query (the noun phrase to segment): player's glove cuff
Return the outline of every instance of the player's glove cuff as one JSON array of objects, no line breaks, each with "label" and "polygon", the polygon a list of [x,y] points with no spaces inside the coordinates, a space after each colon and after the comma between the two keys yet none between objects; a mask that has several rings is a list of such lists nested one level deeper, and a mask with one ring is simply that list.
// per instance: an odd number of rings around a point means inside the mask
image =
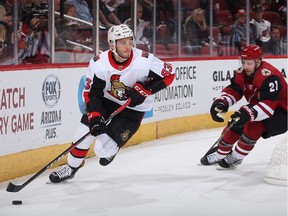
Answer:
[{"label": "player's glove cuff", "polygon": [[226,99],[222,97],[215,99],[210,109],[210,113],[213,120],[217,122],[224,122],[224,118],[221,113],[226,113],[228,111],[228,107],[229,107],[228,103]]},{"label": "player's glove cuff", "polygon": [[143,83],[142,82],[138,82],[133,86],[134,87],[130,89],[127,94],[131,99],[131,103],[129,105],[130,107],[134,107],[143,103],[146,98],[147,97],[152,94],[151,90]]},{"label": "player's glove cuff", "polygon": [[91,112],[87,114],[89,123],[93,120],[91,119],[94,119],[96,117],[101,117],[101,114],[98,112]]},{"label": "player's glove cuff", "polygon": [[87,114],[88,115],[89,127],[91,135],[96,136],[97,136],[106,132],[106,127],[105,121],[102,115],[98,112],[92,112]]},{"label": "player's glove cuff", "polygon": [[252,105],[248,104],[241,107],[240,109],[230,116],[231,118],[231,119],[228,123],[229,126],[232,122],[237,121],[233,127],[237,127],[240,128],[244,127],[247,122],[253,121],[256,119],[258,112],[254,109]]}]

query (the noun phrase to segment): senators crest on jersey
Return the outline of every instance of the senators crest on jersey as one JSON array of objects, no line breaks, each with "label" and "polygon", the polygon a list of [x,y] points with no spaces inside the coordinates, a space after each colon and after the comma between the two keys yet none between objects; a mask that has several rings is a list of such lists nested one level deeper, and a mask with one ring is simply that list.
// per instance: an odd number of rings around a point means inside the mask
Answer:
[{"label": "senators crest on jersey", "polygon": [[121,137],[122,141],[127,141],[129,137],[130,131],[128,130],[124,131],[126,132],[121,133]]},{"label": "senators crest on jersey", "polygon": [[110,79],[111,87],[111,89],[108,93],[119,100],[127,100],[126,92],[128,91],[130,87],[125,86],[120,80],[121,75],[112,75]]},{"label": "senators crest on jersey", "polygon": [[265,68],[264,67],[261,71],[261,72],[263,76],[267,76],[271,75],[271,71]]}]

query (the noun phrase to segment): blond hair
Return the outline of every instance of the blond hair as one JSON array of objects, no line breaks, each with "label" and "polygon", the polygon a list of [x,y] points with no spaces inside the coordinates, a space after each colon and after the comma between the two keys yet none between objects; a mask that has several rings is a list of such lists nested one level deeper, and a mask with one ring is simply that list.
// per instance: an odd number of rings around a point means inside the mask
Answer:
[{"label": "blond hair", "polygon": [[[194,22],[203,30],[205,31],[207,29],[207,25],[204,12],[206,11],[200,8],[196,8],[198,9],[193,10],[192,14],[188,17],[186,18],[185,25],[186,27],[186,24],[192,20]],[[203,18],[202,22],[198,22],[197,18],[197,14],[198,14],[201,13],[203,14]]]},{"label": "blond hair", "polygon": [[0,21],[3,21],[6,15],[6,10],[1,4],[0,6]]},{"label": "blond hair", "polygon": [[7,31],[5,26],[1,24],[0,25],[0,40],[4,42],[6,39]]}]

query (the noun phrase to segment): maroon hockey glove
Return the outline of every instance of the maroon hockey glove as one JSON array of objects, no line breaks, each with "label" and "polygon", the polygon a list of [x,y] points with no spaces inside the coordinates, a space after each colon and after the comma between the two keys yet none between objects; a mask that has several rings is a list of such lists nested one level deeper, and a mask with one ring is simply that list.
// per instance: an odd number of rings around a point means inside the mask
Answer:
[{"label": "maroon hockey glove", "polygon": [[210,109],[210,113],[213,120],[217,122],[224,122],[224,118],[222,117],[221,113],[226,113],[228,110],[228,103],[226,99],[222,97],[215,99]]},{"label": "maroon hockey glove", "polygon": [[134,87],[129,90],[127,94],[129,95],[127,96],[131,98],[131,100],[130,107],[134,107],[138,105],[143,103],[147,96],[151,95],[151,91],[145,84],[141,82],[137,82],[134,86]]},{"label": "maroon hockey glove", "polygon": [[230,116],[231,118],[232,119],[228,122],[228,126],[235,121],[237,121],[233,127],[238,128],[243,128],[247,122],[252,121],[254,121],[257,116],[258,112],[254,109],[252,105],[248,104],[241,107],[240,109]]},{"label": "maroon hockey glove", "polygon": [[90,112],[92,113],[88,113],[88,115],[89,127],[91,135],[96,136],[97,136],[106,132],[106,126],[105,121],[103,117],[99,112]]}]

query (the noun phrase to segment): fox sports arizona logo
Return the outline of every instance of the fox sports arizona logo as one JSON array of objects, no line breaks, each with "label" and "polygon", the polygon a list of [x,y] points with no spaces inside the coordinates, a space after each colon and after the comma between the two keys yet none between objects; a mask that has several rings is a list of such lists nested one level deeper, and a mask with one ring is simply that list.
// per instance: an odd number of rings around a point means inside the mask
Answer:
[{"label": "fox sports arizona logo", "polygon": [[44,102],[46,106],[50,108],[55,106],[58,102],[60,97],[61,89],[60,82],[57,77],[56,75],[50,74],[45,79],[42,88],[42,97]]}]

